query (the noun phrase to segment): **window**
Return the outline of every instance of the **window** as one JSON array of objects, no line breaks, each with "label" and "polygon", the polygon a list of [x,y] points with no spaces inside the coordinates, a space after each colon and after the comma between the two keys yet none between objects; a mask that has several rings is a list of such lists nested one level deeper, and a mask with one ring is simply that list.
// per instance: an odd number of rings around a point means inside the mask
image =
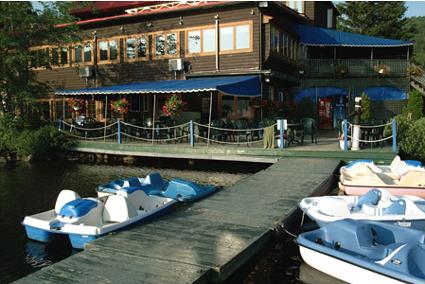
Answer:
[{"label": "window", "polygon": [[189,31],[188,34],[188,52],[191,53],[201,53],[201,31],[199,30],[195,31]]},{"label": "window", "polygon": [[250,48],[250,40],[251,42],[250,35],[250,26],[248,25],[239,25],[241,26],[236,26],[236,49],[246,49]]},{"label": "window", "polygon": [[153,36],[154,40],[154,45],[155,51],[154,53],[156,57],[174,57],[178,55],[178,32],[168,32],[170,33],[157,34]]},{"label": "window", "polygon": [[202,31],[202,42],[203,52],[215,52],[216,50],[216,36],[215,29],[206,29]]},{"label": "window", "polygon": [[50,56],[51,54],[50,62],[52,67],[69,66],[69,49],[66,47],[52,47]]},{"label": "window", "polygon": [[88,42],[83,44],[78,44],[73,47],[73,55],[74,53],[73,59],[73,63],[78,65],[81,64],[93,64],[92,49],[92,42]]},{"label": "window", "polygon": [[297,1],[288,1],[286,2],[289,7],[294,10],[300,13],[304,13],[304,8],[303,1],[299,0]]},{"label": "window", "polygon": [[234,46],[233,45],[233,27],[223,27],[221,28],[220,29],[220,51],[233,50]]},{"label": "window", "polygon": [[333,10],[332,8],[328,8],[327,11],[327,28],[333,28]]},{"label": "window", "polygon": [[133,36],[126,38],[125,43],[125,57],[126,61],[132,61],[145,60],[147,59],[148,45],[148,37],[144,35],[140,35],[142,36]]},{"label": "window", "polygon": [[106,40],[100,40],[98,43],[98,59],[100,64],[117,62],[119,59],[119,39],[110,39]]}]

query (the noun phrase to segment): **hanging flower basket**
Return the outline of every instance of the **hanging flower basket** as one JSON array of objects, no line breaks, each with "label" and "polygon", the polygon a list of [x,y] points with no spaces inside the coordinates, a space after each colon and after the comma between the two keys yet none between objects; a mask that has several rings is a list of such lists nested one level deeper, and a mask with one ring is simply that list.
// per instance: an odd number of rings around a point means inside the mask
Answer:
[{"label": "hanging flower basket", "polygon": [[129,110],[129,103],[127,99],[123,98],[111,102],[111,110],[119,114],[127,114]]},{"label": "hanging flower basket", "polygon": [[179,115],[183,108],[184,104],[184,102],[176,95],[172,95],[164,104],[162,107],[162,111],[165,116],[170,117],[174,117]]},{"label": "hanging flower basket", "polygon": [[75,112],[79,111],[84,109],[85,105],[85,100],[83,99],[71,98],[67,98],[66,101],[68,104],[72,109]]},{"label": "hanging flower basket", "polygon": [[390,72],[390,67],[387,65],[383,64],[379,64],[374,66],[374,69],[378,74],[383,75],[388,75]]},{"label": "hanging flower basket", "polygon": [[336,73],[343,76],[349,73],[349,68],[347,66],[343,65],[340,65],[336,66]]}]

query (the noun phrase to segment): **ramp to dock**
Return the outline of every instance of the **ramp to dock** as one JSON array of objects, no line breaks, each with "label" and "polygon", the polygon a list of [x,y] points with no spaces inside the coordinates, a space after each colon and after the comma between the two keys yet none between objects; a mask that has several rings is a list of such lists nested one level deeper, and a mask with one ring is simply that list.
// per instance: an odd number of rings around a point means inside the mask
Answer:
[{"label": "ramp to dock", "polygon": [[338,165],[340,160],[325,159],[287,158],[280,160],[268,168],[238,182],[234,186],[223,189],[208,198],[192,204],[181,206],[163,217],[118,233],[106,236],[89,244],[84,251],[18,280],[17,283],[199,283],[224,281],[262,249],[268,241],[272,231],[297,206],[297,202],[304,197],[311,195],[315,190],[321,188]]}]

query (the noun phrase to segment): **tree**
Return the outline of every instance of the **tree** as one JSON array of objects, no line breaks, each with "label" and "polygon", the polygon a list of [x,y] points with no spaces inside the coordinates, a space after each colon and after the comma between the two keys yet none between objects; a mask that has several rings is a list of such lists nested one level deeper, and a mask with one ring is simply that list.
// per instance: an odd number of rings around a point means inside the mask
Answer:
[{"label": "tree", "polygon": [[341,14],[338,23],[338,29],[349,32],[353,32],[367,35],[397,39],[403,38],[403,27],[406,20],[404,16],[407,9],[404,2],[400,1],[387,1],[383,2],[379,1],[346,1],[336,5]]},{"label": "tree", "polygon": [[[68,14],[70,3],[58,2],[51,2],[41,3],[43,9],[39,10],[35,9],[30,2],[8,2],[0,2],[0,114],[17,112],[23,114],[26,105],[32,104],[35,98],[44,95],[48,92],[48,86],[37,81],[35,74],[30,67],[30,63],[36,61],[36,54],[28,49],[32,46],[47,45],[62,45],[78,39],[76,33],[78,29],[75,25],[71,25],[61,28],[54,27],[56,24],[76,21],[73,17]],[[38,62],[44,67],[50,68],[48,60]]]},{"label": "tree", "polygon": [[421,17],[412,17],[407,19],[404,27],[405,33],[404,39],[409,40],[414,42],[413,54],[412,54],[411,58],[414,63],[421,66],[425,69],[425,17],[423,16]]}]

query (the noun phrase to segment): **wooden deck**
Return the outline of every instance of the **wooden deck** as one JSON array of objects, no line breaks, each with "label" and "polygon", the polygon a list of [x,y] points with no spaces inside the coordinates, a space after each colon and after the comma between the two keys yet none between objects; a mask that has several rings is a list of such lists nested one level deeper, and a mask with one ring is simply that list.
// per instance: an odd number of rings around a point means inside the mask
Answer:
[{"label": "wooden deck", "polygon": [[17,283],[193,283],[220,282],[225,280],[254,257],[266,246],[274,229],[291,213],[301,198],[311,195],[316,190],[328,190],[332,179],[331,175],[339,163],[339,159],[323,159],[289,158],[280,160],[268,168],[240,181],[231,187],[223,189],[208,198],[192,204],[180,206],[165,216],[140,226],[104,237],[89,244],[85,250],[17,281]]}]

